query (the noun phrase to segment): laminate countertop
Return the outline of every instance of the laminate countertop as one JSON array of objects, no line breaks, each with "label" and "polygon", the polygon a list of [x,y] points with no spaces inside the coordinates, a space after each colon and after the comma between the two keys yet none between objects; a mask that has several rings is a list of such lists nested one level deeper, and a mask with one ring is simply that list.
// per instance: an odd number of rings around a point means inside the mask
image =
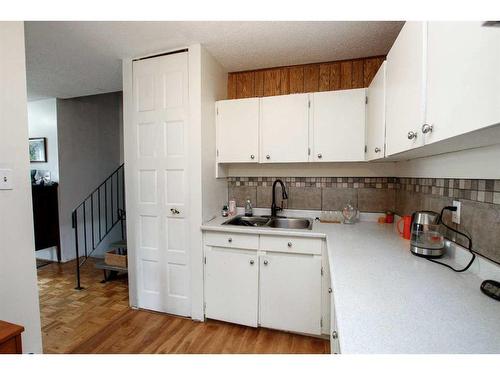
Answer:
[{"label": "laminate countertop", "polygon": [[[228,218],[217,218],[201,226],[202,230],[279,235],[291,235],[326,238],[332,289],[332,305],[335,309],[341,354],[396,353],[500,353],[500,302],[483,295],[479,288],[485,277],[500,280],[500,267],[484,259],[477,259],[469,270],[463,273],[456,273],[446,268],[410,254],[409,241],[402,239],[397,233],[394,225],[371,222],[360,222],[350,225],[314,222],[312,230],[288,230],[269,228],[234,227],[220,224]],[[458,267],[466,263],[470,254],[458,247],[454,247],[443,260]]]}]

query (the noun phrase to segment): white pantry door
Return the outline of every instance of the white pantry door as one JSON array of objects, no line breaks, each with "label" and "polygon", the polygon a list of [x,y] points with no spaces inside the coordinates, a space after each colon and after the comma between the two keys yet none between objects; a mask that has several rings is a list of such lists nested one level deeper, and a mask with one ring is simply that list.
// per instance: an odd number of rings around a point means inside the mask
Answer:
[{"label": "white pantry door", "polygon": [[133,97],[134,103],[133,120],[136,142],[131,142],[130,161],[131,165],[129,169],[135,175],[126,177],[132,185],[131,191],[133,204],[126,217],[134,224],[136,243],[129,245],[134,247],[136,255],[137,275],[138,307],[185,316],[190,316],[190,279],[188,245],[188,194],[189,190],[187,165],[188,113],[188,53],[179,53],[133,62]]}]

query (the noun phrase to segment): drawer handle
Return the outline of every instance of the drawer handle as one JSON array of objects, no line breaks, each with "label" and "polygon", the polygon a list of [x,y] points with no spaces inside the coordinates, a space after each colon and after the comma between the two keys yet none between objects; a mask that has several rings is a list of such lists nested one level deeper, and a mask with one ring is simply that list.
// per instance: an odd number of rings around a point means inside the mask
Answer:
[{"label": "drawer handle", "polygon": [[270,155],[266,155],[266,159],[269,160],[270,159]]},{"label": "drawer handle", "polygon": [[250,265],[253,265],[254,264],[254,260],[250,260],[249,264],[250,262]]},{"label": "drawer handle", "polygon": [[337,331],[333,331],[332,333],[332,337],[333,339],[337,339],[338,338],[338,334]]},{"label": "drawer handle", "polygon": [[264,260],[263,264],[267,266],[268,264],[268,260]]},{"label": "drawer handle", "polygon": [[255,159],[255,155],[252,154],[250,157],[252,160]]},{"label": "drawer handle", "polygon": [[316,156],[320,159],[322,158],[322,154],[320,153]]},{"label": "drawer handle", "polygon": [[229,239],[228,237],[228,242],[231,243],[233,242],[231,241],[233,241],[231,237]]},{"label": "drawer handle", "polygon": [[292,242],[288,242],[287,246],[290,248],[292,247]]}]

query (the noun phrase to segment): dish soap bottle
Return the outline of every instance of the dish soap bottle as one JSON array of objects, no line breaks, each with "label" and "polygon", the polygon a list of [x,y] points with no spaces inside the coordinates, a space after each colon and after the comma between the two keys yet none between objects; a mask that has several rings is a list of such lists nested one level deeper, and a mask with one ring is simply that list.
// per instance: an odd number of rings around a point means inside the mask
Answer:
[{"label": "dish soap bottle", "polygon": [[253,212],[252,205],[250,199],[247,199],[245,205],[245,216],[253,216]]}]

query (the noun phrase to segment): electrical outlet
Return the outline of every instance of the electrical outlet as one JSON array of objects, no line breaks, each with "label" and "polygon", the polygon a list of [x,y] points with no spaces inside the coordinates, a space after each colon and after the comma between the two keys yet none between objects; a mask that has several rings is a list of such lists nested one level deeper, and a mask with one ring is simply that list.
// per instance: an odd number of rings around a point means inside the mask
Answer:
[{"label": "electrical outlet", "polygon": [[460,224],[461,210],[461,202],[459,201],[453,201],[453,206],[458,208],[457,209],[457,210],[452,212],[452,222],[458,224]]},{"label": "electrical outlet", "polygon": [[11,190],[13,189],[12,182],[12,170],[10,169],[0,169],[0,190]]}]

